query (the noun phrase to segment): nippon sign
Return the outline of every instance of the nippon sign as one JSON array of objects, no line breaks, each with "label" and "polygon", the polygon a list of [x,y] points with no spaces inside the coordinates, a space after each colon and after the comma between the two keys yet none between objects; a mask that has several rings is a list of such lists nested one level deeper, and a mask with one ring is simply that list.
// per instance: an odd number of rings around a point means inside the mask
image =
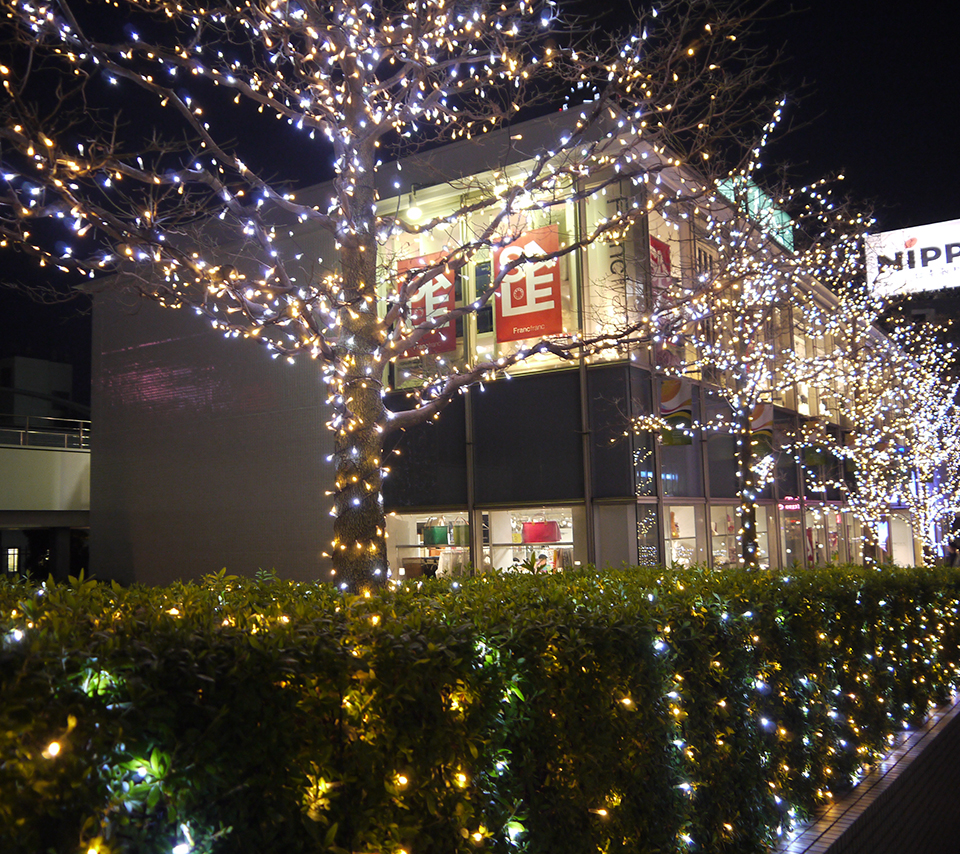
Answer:
[{"label": "nippon sign", "polygon": [[[554,257],[539,261],[524,261],[506,272],[500,283],[496,308],[496,335],[498,342],[506,342],[561,333],[563,329],[560,267],[558,257]],[[494,275],[498,277],[504,268],[521,257],[530,258],[542,257],[559,251],[559,234],[557,225],[553,224],[523,234],[511,243],[494,251]]]},{"label": "nippon sign", "polygon": [[960,219],[947,222],[925,225],[867,236],[865,247],[868,286],[881,298],[952,288],[960,286]]},{"label": "nippon sign", "polygon": [[[445,314],[453,309],[455,304],[455,274],[446,267],[419,286],[410,304],[409,322],[415,327],[424,322]],[[456,349],[456,333],[455,324],[453,320],[423,334],[416,344],[407,351],[407,355],[417,354],[421,355],[447,353]],[[444,256],[442,252],[435,254],[400,260],[397,267],[398,274],[408,273],[416,278],[418,272],[439,263]]]}]

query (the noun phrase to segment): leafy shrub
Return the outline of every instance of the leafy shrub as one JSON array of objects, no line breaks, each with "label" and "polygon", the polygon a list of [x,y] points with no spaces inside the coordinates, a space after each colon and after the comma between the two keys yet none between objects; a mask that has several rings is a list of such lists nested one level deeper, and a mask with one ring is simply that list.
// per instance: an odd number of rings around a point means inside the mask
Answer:
[{"label": "leafy shrub", "polygon": [[580,854],[584,852],[761,851],[779,829],[842,789],[887,747],[893,732],[922,718],[958,684],[960,576],[955,570],[830,568],[779,574],[631,569],[546,575],[489,576],[465,583],[430,582],[365,597],[344,597],[328,586],[288,584],[265,573],[253,581],[220,574],[197,584],[128,589],[79,580],[63,585],[0,584],[0,848],[5,852],[333,852],[433,854],[474,851]]}]

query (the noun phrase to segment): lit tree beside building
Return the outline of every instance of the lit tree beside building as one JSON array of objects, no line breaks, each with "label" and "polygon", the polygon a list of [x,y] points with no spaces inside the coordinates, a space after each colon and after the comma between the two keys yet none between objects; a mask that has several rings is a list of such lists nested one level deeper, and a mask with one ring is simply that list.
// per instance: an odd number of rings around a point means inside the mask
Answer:
[{"label": "lit tree beside building", "polygon": [[[741,36],[746,27],[742,10],[722,4],[670,2],[639,20],[623,40],[566,30],[554,1],[477,2],[464,7],[443,0],[220,3],[122,2],[116,12],[53,2],[6,1],[9,59],[0,69],[5,90],[0,218],[3,241],[34,255],[43,265],[94,276],[111,273],[166,306],[195,308],[224,334],[258,341],[283,358],[314,358],[329,387],[336,438],[334,580],[354,589],[382,580],[385,560],[382,490],[384,435],[434,416],[460,390],[546,349],[560,355],[584,354],[630,340],[648,340],[656,325],[650,312],[595,338],[561,330],[528,339],[496,360],[479,359],[424,379],[411,411],[387,412],[382,401],[384,367],[457,319],[495,304],[501,283],[522,269],[563,257],[594,241],[615,239],[640,215],[707,194],[712,157],[723,145],[733,152],[762,107],[753,93],[761,75]],[[378,207],[381,162],[412,146],[475,137],[516,118],[521,111],[555,99],[564,92],[569,128],[519,170],[472,192],[462,205],[422,223]],[[453,275],[481,252],[499,252],[518,240],[531,214],[591,197],[624,179],[646,188],[642,207],[633,199],[555,245],[527,244],[507,256],[476,301],[426,313],[415,305],[436,278]],[[301,195],[272,180],[286,154],[271,150],[267,167],[257,167],[232,138],[256,121],[258,113],[287,123],[315,142],[316,157],[332,157],[333,180],[325,199]],[[388,239],[481,221],[429,259],[404,265],[378,286],[377,251]],[[321,229],[335,239],[336,258],[324,266],[289,247],[297,229]],[[692,162],[700,171],[697,186],[661,187],[660,173]],[[126,87],[134,113],[119,121],[102,94],[117,84]]]}]

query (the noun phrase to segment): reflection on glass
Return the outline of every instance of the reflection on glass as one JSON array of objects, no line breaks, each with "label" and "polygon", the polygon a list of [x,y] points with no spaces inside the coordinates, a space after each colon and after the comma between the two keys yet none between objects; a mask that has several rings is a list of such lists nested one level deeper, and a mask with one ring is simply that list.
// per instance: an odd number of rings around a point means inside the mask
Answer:
[{"label": "reflection on glass", "polygon": [[842,528],[841,533],[841,541],[846,547],[846,553],[845,560],[850,563],[862,564],[864,560],[861,523],[852,510],[846,508],[841,511]]},{"label": "reflection on glass", "polygon": [[635,489],[637,497],[651,496],[655,494],[654,457],[653,441],[650,433],[644,432],[636,437],[637,446],[633,454],[635,477]]},{"label": "reflection on glass", "polygon": [[648,504],[639,504],[637,510],[638,561],[640,565],[656,565],[660,564],[658,514],[656,505]]},{"label": "reflection on glass", "polygon": [[[726,505],[710,507],[710,529],[711,551],[714,568],[735,567],[741,565],[741,546],[738,542],[739,520],[739,505]],[[771,565],[770,548],[770,535],[775,523],[775,514],[773,506],[758,506],[756,513],[756,531],[758,564],[761,569],[769,569]]]},{"label": "reflection on glass", "polygon": [[805,533],[807,541],[806,545],[812,558],[811,562],[815,565],[821,566],[842,560],[840,533],[840,514],[837,507],[829,505],[808,505],[805,515]]}]

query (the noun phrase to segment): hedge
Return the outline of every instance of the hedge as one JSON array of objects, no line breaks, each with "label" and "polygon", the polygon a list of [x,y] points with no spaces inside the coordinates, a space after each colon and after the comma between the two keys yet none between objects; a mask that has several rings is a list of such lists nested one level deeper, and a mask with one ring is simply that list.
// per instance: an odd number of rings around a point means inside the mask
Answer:
[{"label": "hedge", "polygon": [[887,748],[895,731],[922,720],[958,684],[960,575],[956,570],[829,568],[778,574],[642,568],[548,576],[501,575],[461,583],[431,582],[363,597],[345,597],[327,585],[297,585],[267,575],[244,580],[221,573],[196,584],[127,589],[73,578],[67,585],[0,583],[0,850],[10,852],[203,854],[207,852],[425,854],[484,851],[556,854],[595,852],[761,852],[782,830],[845,787]]}]

